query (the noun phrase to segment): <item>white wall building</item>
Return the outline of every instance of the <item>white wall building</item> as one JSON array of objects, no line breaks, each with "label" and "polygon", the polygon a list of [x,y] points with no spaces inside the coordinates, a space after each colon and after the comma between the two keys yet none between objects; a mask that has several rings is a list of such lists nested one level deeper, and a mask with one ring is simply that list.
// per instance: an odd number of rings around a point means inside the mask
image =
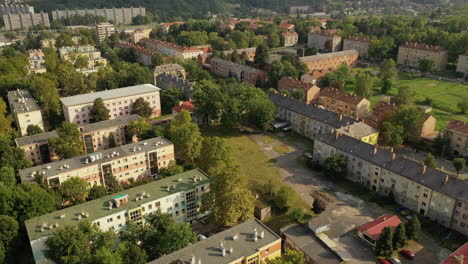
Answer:
[{"label": "white wall building", "polygon": [[44,129],[43,121],[40,109],[35,102],[31,94],[26,90],[21,90],[17,90],[9,91],[7,96],[11,111],[15,121],[17,127],[22,136],[27,135],[27,127],[30,125],[35,125],[39,126],[43,131]]}]

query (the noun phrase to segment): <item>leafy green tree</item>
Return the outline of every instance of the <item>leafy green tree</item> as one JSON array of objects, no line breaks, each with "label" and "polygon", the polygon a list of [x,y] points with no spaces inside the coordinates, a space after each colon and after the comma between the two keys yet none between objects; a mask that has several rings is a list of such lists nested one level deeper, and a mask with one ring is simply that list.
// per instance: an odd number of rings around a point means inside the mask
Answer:
[{"label": "leafy green tree", "polygon": [[112,133],[109,133],[108,142],[110,143],[108,144],[109,148],[113,148],[117,146],[115,138],[114,133],[110,132]]},{"label": "leafy green tree", "polygon": [[437,167],[437,163],[434,157],[431,153],[427,153],[425,157],[424,164],[429,167],[435,168]]},{"label": "leafy green tree", "polygon": [[324,200],[320,198],[315,198],[313,204],[313,208],[312,208],[315,214],[320,214],[326,210],[326,205],[327,205],[325,201]]},{"label": "leafy green tree", "polygon": [[216,120],[220,115],[223,107],[222,102],[222,94],[220,86],[210,81],[202,81],[196,85],[195,91],[193,94],[193,98],[196,102],[195,109],[198,115],[200,115],[202,120],[204,124],[207,124],[213,120]]},{"label": "leafy green tree", "polygon": [[103,197],[107,195],[107,190],[104,186],[100,185],[94,185],[89,191],[88,200],[94,200]]},{"label": "leafy green tree", "polygon": [[293,204],[295,193],[293,189],[287,186],[282,186],[279,190],[275,197],[275,206],[283,210],[285,209],[289,209]]},{"label": "leafy green tree", "polygon": [[463,158],[456,158],[452,160],[452,163],[455,168],[457,172],[457,176],[458,176],[460,171],[463,170],[466,164],[466,160]]},{"label": "leafy green tree", "polygon": [[[30,88],[31,91],[36,100],[38,101],[39,105],[43,107],[46,119],[51,120],[59,120],[61,117],[62,110],[59,93],[58,92],[58,81],[49,79],[38,75],[32,75],[30,81],[31,81]],[[51,122],[51,125],[54,125],[59,122]],[[46,63],[47,61],[47,54],[46,56]],[[52,70],[47,69],[51,72]]]},{"label": "leafy green tree", "polygon": [[12,129],[11,128],[12,119],[11,116],[7,115],[7,108],[6,104],[2,98],[0,98],[0,136],[8,136],[10,133]]},{"label": "leafy green tree", "polygon": [[6,255],[6,251],[5,247],[1,242],[0,245],[0,263],[5,263]]},{"label": "leafy green tree", "polygon": [[385,79],[382,81],[382,85],[381,92],[384,94],[386,94],[391,90],[392,86],[392,81],[387,79]]},{"label": "leafy green tree", "polygon": [[18,235],[19,225],[15,218],[7,215],[0,215],[0,244],[2,244],[7,247],[8,247],[13,240]]},{"label": "leafy green tree", "polygon": [[13,168],[9,166],[4,166],[0,168],[0,182],[1,182],[6,186],[13,186],[16,184],[16,180],[14,168]]},{"label": "leafy green tree", "polygon": [[29,125],[27,128],[27,136],[31,136],[37,134],[43,133],[43,130],[37,125]]},{"label": "leafy green tree", "polygon": [[331,87],[342,90],[344,89],[346,84],[346,79],[350,78],[351,71],[348,65],[344,63],[343,63],[334,71],[326,75],[326,78],[330,87]]},{"label": "leafy green tree", "polygon": [[7,31],[4,35],[5,37],[11,40],[14,40],[12,39],[16,38],[16,36],[15,32],[10,30],[11,31]]},{"label": "leafy green tree", "polygon": [[60,184],[58,191],[60,195],[61,195],[64,203],[68,202],[72,205],[74,205],[79,204],[84,202],[88,194],[88,185],[86,181],[81,178],[77,177],[72,177]]},{"label": "leafy green tree", "polygon": [[382,231],[380,237],[376,240],[374,251],[376,256],[385,257],[385,258],[389,258],[392,256],[393,252],[393,233],[390,227],[384,227]]},{"label": "leafy green tree", "polygon": [[7,214],[12,216],[16,216],[19,222],[48,213],[54,210],[56,204],[54,199],[52,195],[44,189],[35,183],[23,183],[13,188],[9,187],[12,194],[10,202],[14,203],[13,204],[12,211],[7,213],[0,209],[0,214]]},{"label": "leafy green tree", "polygon": [[61,158],[65,159],[77,156],[84,154],[83,145],[80,132],[77,125],[67,122],[63,122],[61,126],[56,130],[58,137],[49,139],[49,145],[53,148],[55,153]]},{"label": "leafy green tree", "polygon": [[146,264],[147,262],[147,255],[145,251],[140,247],[130,242],[125,241],[125,242],[120,243],[118,251],[122,257],[123,263],[142,264]]},{"label": "leafy green tree", "polygon": [[163,64],[164,64],[164,58],[161,53],[160,53],[156,51],[154,51],[153,54],[152,58],[152,62],[153,66],[159,66]]},{"label": "leafy green tree", "polygon": [[396,68],[396,64],[394,60],[390,58],[383,61],[382,62],[380,65],[379,77],[383,80],[387,80],[388,81],[393,79],[398,76],[398,72]]},{"label": "leafy green tree", "polygon": [[132,114],[137,114],[143,117],[148,118],[152,115],[153,111],[149,103],[142,98],[137,98],[139,99],[136,99],[132,106]]},{"label": "leafy green tree", "polygon": [[436,70],[436,66],[434,60],[428,58],[424,58],[420,60],[419,59],[418,66],[421,72],[426,73],[431,73],[435,71]]},{"label": "leafy green tree", "polygon": [[278,33],[272,33],[268,36],[267,43],[270,48],[274,48],[280,46],[281,43],[281,39]]},{"label": "leafy green tree", "polygon": [[57,37],[55,46],[58,48],[64,47],[67,46],[74,46],[74,42],[73,41],[72,36],[67,33],[62,33]]},{"label": "leafy green tree", "polygon": [[383,123],[384,129],[384,133],[383,133],[385,145],[393,147],[397,147],[401,145],[404,141],[403,137],[404,133],[404,129],[403,126],[398,125],[394,125],[390,122],[385,122]]},{"label": "leafy green tree", "polygon": [[183,109],[175,118],[171,125],[169,130],[170,138],[176,147],[176,152],[180,153],[183,157],[192,162],[196,160],[200,154],[201,149],[202,145],[202,137],[198,127],[196,124],[192,123],[192,119],[189,112]]},{"label": "leafy green tree", "polygon": [[396,47],[395,43],[393,39],[388,37],[385,37],[381,39],[375,39],[371,41],[368,52],[370,57],[375,59],[380,60],[388,58],[392,56],[391,51]]},{"label": "leafy green tree", "polygon": [[231,150],[227,144],[226,144],[222,138],[216,137],[204,137],[200,154],[197,159],[197,163],[198,167],[204,171],[209,171],[210,168],[219,166],[221,164],[232,161],[232,154]]},{"label": "leafy green tree", "polygon": [[178,89],[178,88],[173,87],[168,89],[162,90],[160,95],[161,97],[161,107],[163,114],[171,114],[172,112],[172,107],[173,107],[179,104],[179,102],[183,100],[184,99],[184,95],[182,89]]},{"label": "leafy green tree", "polygon": [[392,118],[392,123],[398,126],[403,126],[403,136],[407,139],[419,139],[424,116],[423,112],[420,108],[416,106],[406,105],[402,105],[401,107],[394,111]]},{"label": "leafy green tree", "polygon": [[466,97],[462,98],[457,104],[458,109],[459,108],[461,113],[464,114],[465,114],[468,108],[468,97]]},{"label": "leafy green tree", "polygon": [[303,221],[305,216],[304,210],[301,208],[295,208],[291,214],[291,215],[295,221],[299,222],[299,223]]},{"label": "leafy green tree", "polygon": [[87,56],[83,56],[79,55],[75,57],[74,67],[78,69],[81,68],[87,68],[88,66],[88,58]]},{"label": "leafy green tree", "polygon": [[183,172],[184,170],[182,166],[178,165],[177,165],[175,160],[171,160],[167,166],[168,167],[164,167],[159,170],[159,175],[164,177],[167,176],[171,176],[179,174]]},{"label": "leafy green tree", "polygon": [[406,224],[406,236],[408,240],[413,240],[417,239],[419,233],[421,228],[421,225],[419,220],[417,216],[415,216],[409,220]]},{"label": "leafy green tree", "polygon": [[260,44],[262,45],[257,46],[255,55],[254,59],[254,63],[258,65],[264,65],[268,63],[269,57],[269,51],[268,47],[264,44]]},{"label": "leafy green tree", "polygon": [[109,194],[118,192],[123,190],[123,188],[117,179],[117,178],[112,175],[108,176],[105,179],[107,191]]},{"label": "leafy green tree", "polygon": [[234,50],[231,54],[231,61],[235,63],[241,64],[242,62],[242,61],[237,51],[238,50]]},{"label": "leafy green tree", "polygon": [[327,158],[324,163],[324,175],[332,179],[336,179],[341,178],[346,176],[347,172],[347,161],[345,157],[341,155],[335,154],[337,155],[332,155]]},{"label": "leafy green tree", "polygon": [[119,253],[120,252],[112,252],[112,250],[108,248],[102,247],[97,249],[94,253],[92,257],[92,263],[99,264],[124,264],[122,257]]},{"label": "leafy green tree", "polygon": [[406,241],[406,232],[405,223],[402,222],[402,223],[397,226],[393,235],[393,249],[395,249],[395,250],[403,247],[407,244]]},{"label": "leafy green tree", "polygon": [[373,91],[373,82],[372,77],[369,75],[371,74],[359,72],[357,75],[356,80],[356,94],[364,97],[369,100],[372,95]]},{"label": "leafy green tree", "polygon": [[402,86],[398,87],[398,93],[395,99],[396,104],[401,105],[411,105],[413,104],[415,99],[414,98],[415,94],[413,89],[411,87],[407,86]]},{"label": "leafy green tree", "polygon": [[140,140],[142,140],[148,138],[148,136],[151,130],[151,125],[145,121],[145,119],[141,117],[137,120],[131,120],[127,126],[127,130],[130,137],[136,137]]},{"label": "leafy green tree", "polygon": [[266,260],[266,264],[300,264],[305,263],[304,254],[304,253],[297,251],[289,249],[286,249],[284,255],[283,253],[281,257],[277,257],[273,259],[268,259]]},{"label": "leafy green tree", "polygon": [[109,112],[110,112],[108,108],[106,107],[102,98],[97,98],[93,101],[93,105],[92,108],[90,112],[90,116],[93,122],[99,122],[107,120],[109,120],[110,117]]}]

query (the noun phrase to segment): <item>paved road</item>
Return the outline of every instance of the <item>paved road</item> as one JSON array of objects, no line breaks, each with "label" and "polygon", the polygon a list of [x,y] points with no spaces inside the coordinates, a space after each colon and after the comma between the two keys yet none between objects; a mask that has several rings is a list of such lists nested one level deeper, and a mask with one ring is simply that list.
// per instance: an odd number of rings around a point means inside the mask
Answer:
[{"label": "paved road", "polygon": [[[335,198],[336,202],[328,206],[327,210],[319,217],[327,217],[330,223],[332,230],[328,234],[333,241],[348,251],[354,259],[351,263],[367,264],[376,263],[376,260],[371,249],[355,236],[355,229],[364,224],[385,213],[381,208],[374,204],[369,204],[353,196],[348,194],[338,186],[329,181],[318,173],[307,168],[297,162],[297,158],[301,156],[305,149],[300,145],[277,141],[270,144],[266,144],[261,141],[261,136],[253,135],[250,138],[260,145],[268,156],[277,160],[275,165],[279,167],[281,175],[284,181],[298,193],[304,201],[312,207],[313,197],[309,194],[314,190],[319,190],[324,191]],[[433,260],[442,260],[446,253],[437,245],[432,241],[425,237],[421,237],[420,242],[421,246],[410,246],[416,253],[417,259],[410,263],[440,263]],[[281,143],[290,147],[291,152],[285,155],[281,155],[272,149]],[[440,257],[437,255],[442,251]]]}]

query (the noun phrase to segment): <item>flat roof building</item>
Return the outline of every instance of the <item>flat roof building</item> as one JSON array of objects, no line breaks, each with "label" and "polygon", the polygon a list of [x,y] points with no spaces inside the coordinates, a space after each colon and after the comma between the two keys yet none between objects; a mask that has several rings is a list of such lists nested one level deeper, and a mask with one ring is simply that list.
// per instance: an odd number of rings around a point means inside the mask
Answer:
[{"label": "flat roof building", "polygon": [[468,49],[464,54],[460,54],[458,58],[456,72],[467,74],[468,74]]},{"label": "flat roof building", "polygon": [[353,49],[359,52],[359,58],[366,59],[370,58],[369,57],[368,51],[371,43],[371,39],[365,38],[356,37],[352,37],[344,39],[343,46],[343,50],[351,50]]},{"label": "flat roof building", "polygon": [[115,28],[113,24],[107,22],[103,22],[96,25],[96,30],[99,42],[102,42],[106,38],[110,36],[115,33]]},{"label": "flat roof building", "polygon": [[28,126],[33,125],[37,125],[44,131],[44,126],[41,111],[29,91],[24,89],[16,89],[18,90],[9,91],[7,95],[8,100],[12,114],[15,120],[16,125],[19,131],[22,136],[27,135],[27,130]]},{"label": "flat roof building", "polygon": [[95,8],[91,9],[75,9],[55,10],[51,11],[53,20],[67,19],[74,16],[83,16],[88,15],[104,17],[108,21],[112,21],[117,24],[132,24],[132,19],[137,16],[141,15],[142,16],[146,16],[146,9],[143,7],[137,7],[117,8],[103,8],[99,9]]}]

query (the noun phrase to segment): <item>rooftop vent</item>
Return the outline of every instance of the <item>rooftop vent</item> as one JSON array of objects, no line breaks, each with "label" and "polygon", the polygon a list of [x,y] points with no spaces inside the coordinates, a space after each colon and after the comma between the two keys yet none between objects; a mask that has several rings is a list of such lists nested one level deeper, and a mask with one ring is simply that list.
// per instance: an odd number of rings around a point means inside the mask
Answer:
[{"label": "rooftop vent", "polygon": [[65,212],[64,214],[62,214],[58,217],[61,219],[65,218],[66,216]]},{"label": "rooftop vent", "polygon": [[233,251],[233,247],[230,247],[229,252],[230,253],[232,254],[234,250]]},{"label": "rooftop vent", "polygon": [[149,142],[144,142],[143,144],[145,147],[148,143]]},{"label": "rooftop vent", "polygon": [[51,166],[49,165],[45,168],[49,170],[51,169]]},{"label": "rooftop vent", "polygon": [[181,182],[182,180],[182,178],[178,178],[178,180],[176,181]]},{"label": "rooftop vent", "polygon": [[232,240],[237,240],[238,239],[238,235],[236,234],[234,234],[232,238]]}]

